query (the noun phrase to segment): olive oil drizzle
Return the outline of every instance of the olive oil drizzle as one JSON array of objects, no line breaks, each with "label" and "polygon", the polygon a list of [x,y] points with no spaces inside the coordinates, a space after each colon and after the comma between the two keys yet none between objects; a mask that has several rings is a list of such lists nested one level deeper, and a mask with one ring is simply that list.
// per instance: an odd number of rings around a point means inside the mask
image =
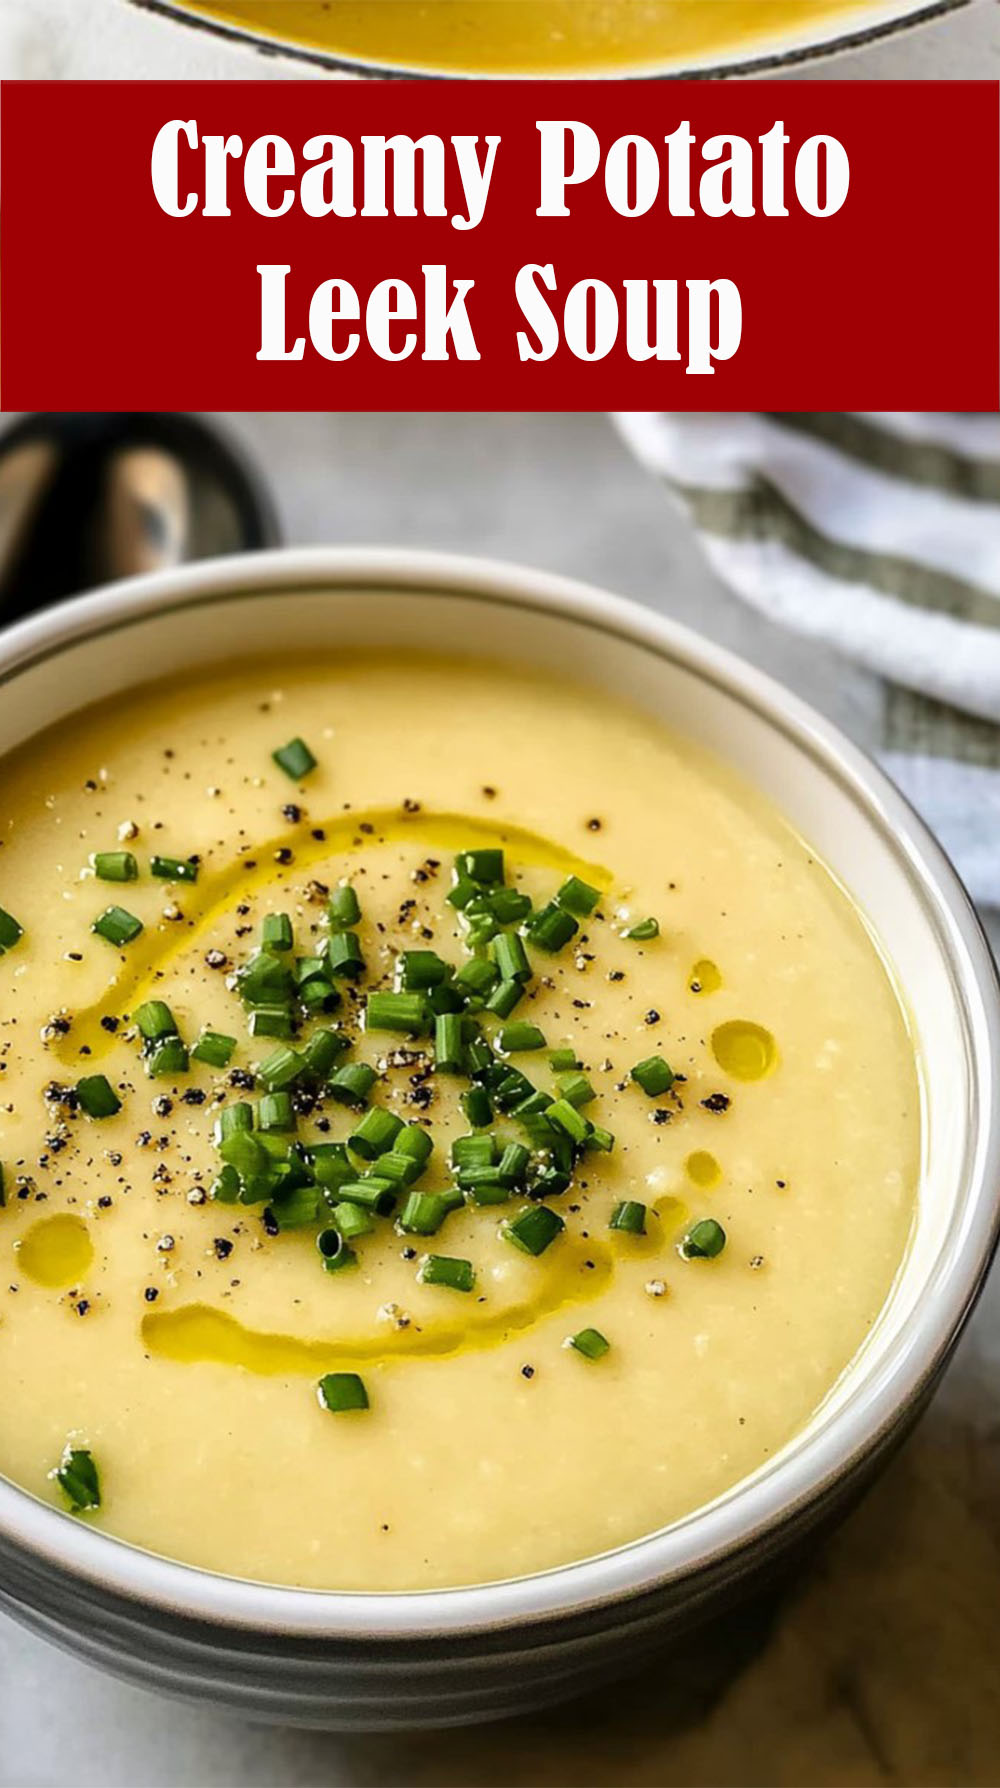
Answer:
[{"label": "olive oil drizzle", "polygon": [[604,1243],[565,1235],[549,1261],[541,1267],[535,1296],[490,1312],[478,1309],[451,1319],[415,1323],[386,1333],[314,1339],[252,1329],[226,1312],[201,1302],[148,1313],[141,1322],[142,1341],[150,1352],[179,1363],[211,1363],[239,1367],[259,1375],[284,1376],[353,1369],[360,1365],[387,1364],[414,1357],[438,1358],[502,1345],[515,1334],[531,1329],[550,1314],[597,1297],[607,1286],[613,1274],[612,1254]]},{"label": "olive oil drizzle", "polygon": [[[508,846],[524,866],[551,869],[565,875],[575,875],[607,892],[614,882],[611,872],[537,833],[506,821],[424,810],[412,815],[393,806],[354,811],[311,826],[308,836],[297,826],[253,849],[254,868],[237,861],[183,889],[184,909],[190,923],[181,930],[165,923],[143,934],[99,1001],[76,1012],[70,1035],[53,1040],[53,1054],[66,1063],[84,1055],[89,1062],[106,1057],[115,1046],[115,1036],[103,1027],[102,1020],[122,1015],[148,997],[153,983],[169,965],[211,931],[233,901],[275,886],[286,886],[321,861],[401,844],[455,851],[480,845]],[[294,851],[294,863],[284,867],[277,859],[288,850]]]},{"label": "olive oil drizzle", "polygon": [[17,1247],[18,1266],[27,1278],[47,1289],[60,1289],[80,1283],[93,1263],[94,1251],[88,1228],[83,1218],[70,1213],[60,1213],[40,1220],[31,1225]]}]

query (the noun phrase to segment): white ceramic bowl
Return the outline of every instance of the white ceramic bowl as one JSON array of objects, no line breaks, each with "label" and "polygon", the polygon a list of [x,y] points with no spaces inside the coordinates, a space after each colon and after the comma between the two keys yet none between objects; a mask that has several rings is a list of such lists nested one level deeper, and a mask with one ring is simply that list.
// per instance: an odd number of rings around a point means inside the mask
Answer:
[{"label": "white ceramic bowl", "polygon": [[162,1559],[115,1540],[0,1480],[0,1601],[35,1629],[134,1680],[283,1721],[366,1728],[473,1720],[551,1701],[610,1675],[747,1589],[847,1506],[916,1417],[949,1356],[981,1286],[997,1238],[1000,1173],[1000,1010],[994,966],[974,913],[947,860],[911,810],[871,762],[791,694],[713,645],[641,608],[576,583],[500,564],[399,551],[321,550],[252,555],[114,586],[26,621],[0,637],[0,751],[139,680],[249,653],[378,643],[493,655],[588,679],[646,709],[739,768],[799,826],[852,893],[893,962],[919,1041],[927,1112],[922,1181],[914,1244],[872,1337],[805,1430],[759,1472],[684,1521],[599,1557],[524,1579],[471,1588],[406,1594],[316,1593],[228,1579]]},{"label": "white ceramic bowl", "polygon": [[[802,22],[760,33],[747,46],[697,59],[658,57],[607,71],[615,78],[631,75],[683,78],[740,74],[778,69],[821,55],[862,45],[910,25],[939,16],[968,4],[970,0],[872,0],[854,13],[817,19],[811,12],[813,0],[802,0]],[[228,24],[192,11],[186,0],[131,0],[143,9],[172,16],[220,35],[247,42],[331,69],[370,76],[456,74],[454,69],[439,70],[432,60],[388,65],[295,44],[269,28]],[[506,78],[526,71],[513,68],[494,72],[493,78]],[[491,78],[472,68],[467,73],[476,78]],[[583,74],[602,75],[600,70],[583,70]],[[565,72],[578,78],[577,71],[569,67]]]}]

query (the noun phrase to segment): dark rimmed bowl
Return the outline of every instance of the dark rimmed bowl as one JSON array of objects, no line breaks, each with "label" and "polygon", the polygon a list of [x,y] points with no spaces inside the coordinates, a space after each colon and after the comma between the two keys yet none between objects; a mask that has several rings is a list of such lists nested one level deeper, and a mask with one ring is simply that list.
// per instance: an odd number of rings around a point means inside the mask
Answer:
[{"label": "dark rimmed bowl", "polygon": [[226,662],[299,643],[304,652],[367,646],[483,655],[577,676],[658,717],[755,783],[812,842],[856,902],[880,942],[909,1013],[921,1069],[924,1141],[917,1215],[911,1244],[885,1308],[864,1346],[804,1429],[758,1471],[691,1516],[603,1555],[515,1580],[409,1594],[321,1592],[228,1578],[162,1558],[111,1537],[0,1478],[0,1605],[40,1633],[133,1681],[263,1719],[342,1729],[386,1729],[468,1722],[547,1704],[628,1671],[652,1647],[676,1641],[799,1555],[848,1508],[916,1420],[949,1359],[981,1288],[996,1244],[1000,1211],[1000,993],[987,942],[955,872],[920,820],[874,763],[790,692],[710,642],[643,608],[582,584],[497,562],[404,550],[300,549],[241,556],[113,585],[25,620],[0,637],[0,754],[93,701],[109,700],[150,676]]}]

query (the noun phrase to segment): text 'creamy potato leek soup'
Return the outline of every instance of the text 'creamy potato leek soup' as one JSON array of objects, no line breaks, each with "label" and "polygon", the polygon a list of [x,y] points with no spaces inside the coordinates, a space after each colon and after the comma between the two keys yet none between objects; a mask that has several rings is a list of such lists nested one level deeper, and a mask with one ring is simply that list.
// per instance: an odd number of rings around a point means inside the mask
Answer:
[{"label": "text 'creamy potato leek soup'", "polygon": [[677,1520],[762,1465],[803,1425],[867,1337],[901,1263],[914,1209],[921,1137],[917,1070],[903,1012],[871,936],[840,887],[775,811],[680,739],[593,689],[471,661],[347,656],[248,664],[107,700],[33,740],[4,763],[0,873],[0,1143],[6,1204],[0,1212],[0,1468],[21,1486],[121,1538],[215,1571],[290,1584],[375,1591],[470,1584],[576,1561]]},{"label": "text 'creamy potato leek soup'", "polygon": [[828,35],[831,27],[871,10],[871,0],[377,0],[210,0],[186,0],[187,10],[220,23],[269,34],[305,48],[385,64],[488,72],[597,70],[753,54],[790,39]]}]

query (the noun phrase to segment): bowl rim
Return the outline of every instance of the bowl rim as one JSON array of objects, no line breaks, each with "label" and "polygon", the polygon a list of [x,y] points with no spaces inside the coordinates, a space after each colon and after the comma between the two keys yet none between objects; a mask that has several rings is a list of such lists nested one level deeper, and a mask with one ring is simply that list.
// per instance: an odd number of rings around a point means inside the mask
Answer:
[{"label": "bowl rim", "polygon": [[625,65],[619,69],[507,71],[425,68],[410,64],[386,63],[286,41],[269,31],[191,11],[187,0],[129,0],[134,7],[251,48],[267,57],[282,57],[331,72],[366,79],[457,80],[658,80],[662,81],[743,77],[797,66],[872,44],[909,28],[935,20],[971,4],[971,0],[868,0],[869,13],[850,26],[833,15],[816,39],[790,42],[785,48],[762,46],[759,51],[721,53],[708,62],[695,59],[686,67],[658,67],[655,60],[648,65]]},{"label": "bowl rim", "polygon": [[304,1589],[227,1577],[151,1553],[77,1521],[0,1476],[0,1538],[57,1572],[171,1615],[238,1630],[315,1639],[428,1640],[487,1633],[584,1614],[708,1572],[729,1558],[767,1546],[796,1514],[822,1500],[882,1447],[906,1410],[917,1406],[946,1361],[982,1288],[1000,1233],[1000,985],[986,936],[958,875],[924,823],[881,770],[834,726],[765,673],[689,629],[635,602],[567,577],[493,559],[403,548],[319,547],[242,554],[124,581],[27,617],[0,635],[0,687],[77,643],[113,634],[163,613],[275,595],[370,588],[394,593],[481,599],[590,626],[692,672],[749,710],[810,757],[820,775],[839,783],[881,833],[920,898],[945,960],[966,1037],[980,1046],[969,1053],[971,1096],[961,1181],[968,1216],[947,1277],[886,1356],[897,1363],[797,1451],[676,1524],[597,1556],[525,1577],[460,1588],[385,1592]]}]

